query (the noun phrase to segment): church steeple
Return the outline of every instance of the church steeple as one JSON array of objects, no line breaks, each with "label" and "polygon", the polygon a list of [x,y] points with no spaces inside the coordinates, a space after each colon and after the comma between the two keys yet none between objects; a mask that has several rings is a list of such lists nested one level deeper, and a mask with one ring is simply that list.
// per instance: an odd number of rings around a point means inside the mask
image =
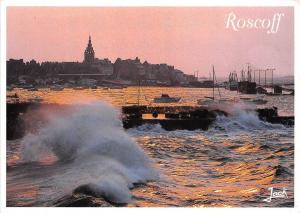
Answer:
[{"label": "church steeple", "polygon": [[91,43],[91,36],[89,34],[89,45],[93,45]]},{"label": "church steeple", "polygon": [[85,50],[84,55],[84,63],[88,63],[89,64],[93,63],[95,58],[95,54],[92,44],[91,40],[91,36],[89,34],[89,39],[88,44]]}]

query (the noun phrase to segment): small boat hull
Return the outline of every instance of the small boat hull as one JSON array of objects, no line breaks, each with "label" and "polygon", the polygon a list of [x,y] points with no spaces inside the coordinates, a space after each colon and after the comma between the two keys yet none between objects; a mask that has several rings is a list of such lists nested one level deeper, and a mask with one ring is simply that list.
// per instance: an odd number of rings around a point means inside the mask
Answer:
[{"label": "small boat hull", "polygon": [[152,102],[157,103],[176,103],[180,101],[181,99],[182,98],[178,98],[172,97],[173,98],[169,97],[171,98],[154,98],[154,101]]}]

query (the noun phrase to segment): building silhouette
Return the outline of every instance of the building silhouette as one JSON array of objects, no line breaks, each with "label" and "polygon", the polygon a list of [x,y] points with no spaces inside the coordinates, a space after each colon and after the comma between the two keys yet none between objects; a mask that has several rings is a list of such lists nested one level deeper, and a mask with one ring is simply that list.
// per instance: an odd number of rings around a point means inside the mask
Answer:
[{"label": "building silhouette", "polygon": [[95,58],[95,54],[92,44],[91,40],[91,36],[89,34],[89,39],[88,44],[85,50],[84,55],[84,63],[91,64],[94,62]]},{"label": "building silhouette", "polygon": [[139,58],[131,59],[123,59],[119,58],[113,63],[107,58],[102,58],[102,59],[95,57],[95,52],[92,44],[91,37],[90,34],[87,46],[84,52],[84,58],[83,62],[52,62],[48,61],[39,63],[33,60],[29,62],[25,62],[21,59],[19,60],[9,59],[7,62],[7,84],[27,84],[29,83],[35,85],[51,85],[58,82],[63,83],[67,83],[72,85],[89,84],[96,84],[95,82],[101,84],[105,81],[110,80],[110,84],[114,80],[120,83],[120,80],[125,80],[128,84],[159,85],[169,86],[170,85],[186,85],[193,81],[197,81],[194,76],[185,74],[180,70],[173,68],[175,67],[164,63],[160,64],[153,64],[146,62],[141,62]]}]

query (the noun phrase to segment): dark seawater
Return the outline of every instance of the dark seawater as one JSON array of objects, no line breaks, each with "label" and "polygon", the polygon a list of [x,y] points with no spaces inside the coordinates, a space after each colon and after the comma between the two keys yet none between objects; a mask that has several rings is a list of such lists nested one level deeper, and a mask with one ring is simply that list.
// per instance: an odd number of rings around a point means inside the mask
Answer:
[{"label": "dark seawater", "polygon": [[[124,131],[118,120],[118,113],[111,107],[104,104],[95,104],[90,108],[80,109],[74,114],[61,117],[53,117],[49,125],[39,127],[37,133],[28,135],[21,139],[7,142],[7,206],[146,206],[215,207],[294,207],[294,128],[260,121],[255,114],[247,113],[238,107],[235,114],[230,117],[218,117],[217,122],[212,125],[208,131],[199,130],[195,131],[165,131],[158,125],[146,125]],[[289,96],[268,97],[268,104],[276,105],[282,114],[293,115],[293,98]],[[63,92],[38,91],[37,94],[49,102],[63,102],[63,97],[72,92],[68,90]],[[198,98],[195,94],[210,94],[206,91],[184,88],[182,94],[185,102],[192,102]],[[269,186],[278,191],[286,187],[288,198],[275,198],[269,203],[262,200],[270,196]],[[158,94],[161,88],[144,89],[145,94]],[[115,95],[112,101],[116,107],[121,91],[110,91]],[[108,91],[82,91],[83,95],[102,94]],[[134,88],[128,88],[123,91],[127,97],[134,93]],[[27,97],[33,94],[21,90],[20,94]],[[177,94],[171,87],[167,92]],[[227,92],[231,96],[236,94]]]}]

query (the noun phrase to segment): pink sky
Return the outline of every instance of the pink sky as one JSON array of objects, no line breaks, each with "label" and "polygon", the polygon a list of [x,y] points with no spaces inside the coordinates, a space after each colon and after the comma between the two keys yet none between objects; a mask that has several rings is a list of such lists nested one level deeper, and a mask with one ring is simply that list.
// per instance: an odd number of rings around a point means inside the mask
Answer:
[{"label": "pink sky", "polygon": [[[185,8],[163,8],[159,7],[127,8],[99,8],[27,7],[9,7],[7,11],[7,58],[22,58],[27,61],[33,59],[40,61],[83,61],[83,52],[87,44],[89,32],[91,36],[94,49],[98,58],[109,58],[113,62],[119,57],[123,59],[139,57],[143,63],[144,59],[151,63],[166,63],[172,65],[186,73],[192,74],[199,69],[199,76],[207,76],[213,63],[215,67],[217,76],[225,76],[233,70],[239,71],[248,62],[258,68],[276,67],[276,75],[292,75],[294,71],[293,62],[294,43],[293,18],[293,8],[289,7],[251,8],[217,8],[207,7]],[[241,18],[267,18],[272,19],[275,13],[285,13],[280,23],[279,30],[276,34],[267,34],[265,30],[245,29],[238,32],[225,28],[226,15],[232,11]]]}]

